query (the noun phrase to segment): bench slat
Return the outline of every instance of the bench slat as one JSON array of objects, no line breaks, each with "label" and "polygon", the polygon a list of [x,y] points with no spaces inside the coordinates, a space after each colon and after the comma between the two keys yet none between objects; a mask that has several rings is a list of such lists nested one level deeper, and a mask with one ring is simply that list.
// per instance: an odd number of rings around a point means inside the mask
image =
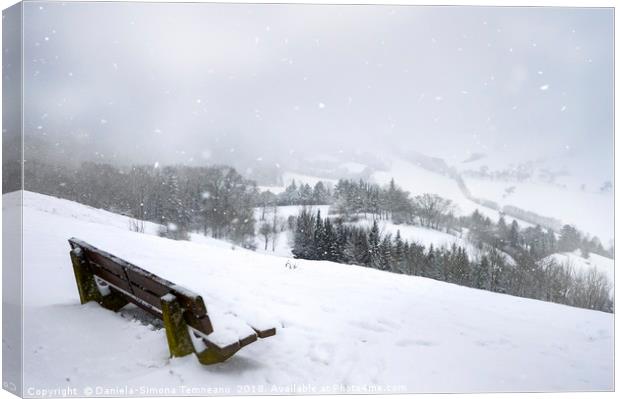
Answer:
[{"label": "bench slat", "polygon": [[127,292],[131,293],[131,287],[129,282],[112,273],[107,270],[102,268],[97,264],[90,263],[91,271],[97,276],[115,286],[122,289]]},{"label": "bench slat", "polygon": [[88,249],[85,250],[83,249],[86,256],[86,260],[98,264],[100,268],[104,269],[109,272],[112,273],[125,280],[127,280],[124,269],[123,268],[101,254],[95,252]]},{"label": "bench slat", "polygon": [[197,317],[203,316],[207,314],[207,310],[205,304],[200,296],[188,291],[183,291],[179,290],[179,287],[171,283],[165,284],[161,281],[157,281],[150,276],[140,270],[131,269],[127,269],[127,275],[132,283],[160,297],[169,293],[173,293],[177,298],[183,307],[190,309]]}]

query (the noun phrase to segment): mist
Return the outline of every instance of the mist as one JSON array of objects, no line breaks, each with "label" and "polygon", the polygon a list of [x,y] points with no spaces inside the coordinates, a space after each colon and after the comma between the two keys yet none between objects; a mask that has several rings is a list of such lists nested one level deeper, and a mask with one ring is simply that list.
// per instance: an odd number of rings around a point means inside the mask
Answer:
[{"label": "mist", "polygon": [[301,157],[324,154],[397,153],[410,149],[457,163],[478,152],[506,163],[541,160],[597,181],[611,179],[613,160],[613,9],[553,8],[207,4],[115,3],[26,3],[24,11],[24,75],[25,133],[27,140],[48,142],[51,157],[118,163],[178,163],[190,165],[240,162],[285,165]]}]

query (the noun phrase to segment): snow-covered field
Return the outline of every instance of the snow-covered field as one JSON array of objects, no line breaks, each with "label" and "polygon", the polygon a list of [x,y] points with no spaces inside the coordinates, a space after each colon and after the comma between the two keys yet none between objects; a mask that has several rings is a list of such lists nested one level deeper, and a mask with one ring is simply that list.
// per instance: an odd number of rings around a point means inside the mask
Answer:
[{"label": "snow-covered field", "polygon": [[[26,388],[77,387],[133,388],[132,395],[145,395],[139,387],[174,389],[173,394],[207,394],[206,388],[223,389],[226,394],[279,393],[311,387],[330,393],[367,387],[402,392],[562,391],[613,390],[613,315],[467,288],[418,277],[404,276],[355,266],[293,259],[296,269],[285,268],[286,259],[239,249],[210,239],[187,243],[129,231],[127,218],[67,201],[25,192],[24,223],[24,367]],[[277,324],[278,335],[249,345],[224,364],[203,367],[192,356],[169,360],[164,332],[131,318],[138,311],[129,309],[116,314],[93,304],[79,305],[66,240],[73,235],[202,294],[210,311],[260,312]],[[3,196],[3,212],[20,212],[12,205],[15,193]],[[200,391],[183,391],[182,386]]]},{"label": "snow-covered field", "polygon": [[573,268],[576,272],[586,271],[594,267],[598,271],[606,276],[611,284],[614,285],[614,259],[612,259],[591,253],[588,258],[584,258],[578,249],[574,252],[570,253],[558,253],[551,255],[548,257],[563,265]]},{"label": "snow-covered field", "polygon": [[[432,244],[435,248],[444,247],[449,247],[455,244],[466,249],[469,254],[474,254],[479,251],[466,240],[457,236],[440,231],[417,226],[402,224],[396,225],[390,221],[382,220],[378,220],[377,223],[382,236],[385,234],[391,234],[393,239],[400,230],[401,238],[410,242],[415,242],[428,248]],[[365,227],[371,228],[373,224],[372,218],[361,219],[354,224]]]},{"label": "snow-covered field", "polygon": [[[606,247],[614,232],[613,218],[614,212],[613,194],[609,193],[604,193],[565,188],[547,183],[527,182],[509,182],[486,179],[467,178],[466,183],[473,196],[492,200],[502,205],[513,205],[523,209],[532,211],[544,216],[552,217],[560,220],[564,223],[573,224],[582,231],[599,237]],[[510,189],[510,194],[506,193],[506,189]]]},{"label": "snow-covered field", "polygon": [[[456,181],[452,178],[426,169],[411,162],[395,157],[392,161],[390,172],[381,171],[373,173],[372,177],[375,182],[382,185],[387,185],[393,177],[397,184],[413,196],[426,193],[436,194],[444,198],[451,200],[457,208],[455,212],[459,215],[468,215],[477,210],[484,215],[489,217],[495,222],[499,219],[500,215],[498,211],[478,204],[466,197],[459,187]],[[521,226],[529,226],[529,224],[521,220],[517,220]],[[511,223],[514,218],[506,217],[506,222]]]}]

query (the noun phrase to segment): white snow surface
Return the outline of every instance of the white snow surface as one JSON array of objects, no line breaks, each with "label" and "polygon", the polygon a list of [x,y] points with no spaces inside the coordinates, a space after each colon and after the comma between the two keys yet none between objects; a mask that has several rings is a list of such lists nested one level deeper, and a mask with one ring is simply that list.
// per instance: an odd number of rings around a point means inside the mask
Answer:
[{"label": "white snow surface", "polygon": [[[126,218],[67,201],[25,191],[24,222],[24,366],[26,386],[39,388],[100,386],[108,388],[129,387],[176,388],[175,394],[187,394],[180,387],[229,389],[224,393],[287,393],[305,387],[325,388],[324,394],[372,386],[403,392],[567,391],[580,390],[613,390],[613,315],[457,286],[419,277],[405,276],[355,266],[313,261],[290,260],[297,268],[285,267],[286,259],[239,249],[217,241],[183,242],[128,231]],[[80,305],[68,253],[67,239],[75,236],[202,295],[209,310],[263,315],[277,325],[277,335],[249,345],[223,364],[202,367],[193,356],[169,360],[165,332],[131,318],[131,308],[115,314],[94,304]],[[19,208],[10,206],[12,194],[3,196],[5,214],[19,212]],[[252,386],[259,391],[239,392],[239,387]]]},{"label": "white snow surface", "polygon": [[554,253],[545,259],[552,259],[559,263],[559,264],[571,267],[577,272],[586,271],[594,267],[598,271],[606,276],[611,284],[614,285],[614,260],[597,254],[590,253],[588,258],[584,258],[578,249],[574,252]]},{"label": "white snow surface", "polygon": [[[420,244],[428,248],[431,244],[436,248],[444,247],[448,248],[455,244],[465,249],[471,256],[479,252],[477,248],[465,239],[445,232],[413,225],[401,224],[395,224],[390,221],[384,220],[376,220],[382,237],[387,234],[391,234],[393,240],[399,230],[403,240]],[[371,229],[374,220],[370,217],[366,219],[361,219],[354,223],[350,223]]]},{"label": "white snow surface", "polygon": [[[393,177],[395,183],[414,196],[426,193],[435,194],[447,199],[451,200],[456,207],[456,214],[461,215],[469,215],[477,209],[482,214],[490,218],[496,223],[500,217],[500,213],[493,209],[478,204],[467,198],[458,186],[457,182],[450,177],[426,169],[411,162],[395,157],[392,161],[391,169],[387,172],[383,171],[374,172],[372,176],[373,180],[379,184],[384,185],[388,184]],[[525,226],[530,225],[523,221],[517,220],[521,226]],[[513,218],[509,217],[504,217],[508,223],[512,222]]]},{"label": "white snow surface", "polygon": [[[589,234],[598,236],[605,248],[614,235],[614,203],[612,194],[581,190],[574,188],[565,188],[558,185],[536,182],[512,182],[484,179],[467,178],[466,183],[472,195],[494,201],[502,205],[513,205],[526,210],[532,211],[544,216],[553,217],[560,220],[564,223],[573,224],[581,230]],[[506,189],[514,186],[514,191],[506,196]]]}]

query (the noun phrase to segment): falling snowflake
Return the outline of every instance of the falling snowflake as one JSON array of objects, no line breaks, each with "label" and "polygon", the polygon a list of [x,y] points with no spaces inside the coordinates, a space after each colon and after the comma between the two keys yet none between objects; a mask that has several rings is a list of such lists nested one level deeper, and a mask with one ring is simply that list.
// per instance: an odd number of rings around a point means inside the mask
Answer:
[{"label": "falling snowflake", "polygon": [[318,104],[318,108],[323,109],[325,108],[325,104],[321,102]]},{"label": "falling snowflake", "polygon": [[549,89],[550,85],[549,84],[545,84],[541,86],[540,85],[540,90],[543,91],[547,91]]}]

